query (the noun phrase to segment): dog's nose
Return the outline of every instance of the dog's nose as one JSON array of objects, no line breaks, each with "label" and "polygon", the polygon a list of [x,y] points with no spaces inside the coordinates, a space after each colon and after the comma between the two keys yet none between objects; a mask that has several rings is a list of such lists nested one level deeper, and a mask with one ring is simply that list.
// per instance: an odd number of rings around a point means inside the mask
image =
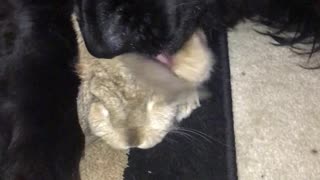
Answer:
[{"label": "dog's nose", "polygon": [[90,27],[92,26],[86,25],[82,25],[82,33],[83,37],[86,47],[91,55],[95,56],[97,58],[103,58],[110,59],[118,55],[125,53],[129,50],[127,46],[128,43],[125,42],[125,38],[120,37],[122,36],[111,34],[106,33],[102,33],[98,31],[90,31]]},{"label": "dog's nose", "polygon": [[110,59],[121,54],[125,53],[125,49],[116,47],[113,47],[108,44],[104,44],[104,42],[93,42],[88,40],[86,41],[85,42],[86,46],[91,55],[95,56],[97,58],[103,58]]}]

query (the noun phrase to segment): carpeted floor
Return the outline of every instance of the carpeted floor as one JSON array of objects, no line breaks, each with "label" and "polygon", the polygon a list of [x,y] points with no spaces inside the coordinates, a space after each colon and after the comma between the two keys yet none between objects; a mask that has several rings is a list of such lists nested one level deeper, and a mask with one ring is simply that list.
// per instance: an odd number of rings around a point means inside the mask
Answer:
[{"label": "carpeted floor", "polygon": [[[238,26],[237,30],[230,33],[229,38],[230,55],[232,78],[233,102],[237,153],[238,175],[240,180],[256,180],[260,179],[291,180],[320,180],[320,69],[316,70],[307,70],[298,66],[304,64],[308,58],[295,55],[287,47],[277,47],[270,45],[271,40],[267,37],[259,35],[253,31],[252,24],[248,23]],[[313,59],[320,61],[319,55]]]},{"label": "carpeted floor", "polygon": [[[300,67],[307,59],[292,53],[288,48],[272,46],[270,38],[262,36],[253,31],[253,23],[240,24],[234,31],[229,33],[229,39],[233,104],[238,176],[240,180],[256,180],[260,179],[281,180],[320,180],[320,175],[320,70],[307,70]],[[122,180],[124,175],[130,180],[124,169],[129,165],[133,166],[125,152],[112,151],[109,147],[100,141],[88,148],[84,159],[81,165],[83,180]],[[220,176],[228,165],[226,156],[218,150],[212,156],[223,158],[214,159],[215,167],[223,167],[212,172],[212,180],[231,179],[235,177]],[[224,142],[223,146],[216,142],[214,146],[218,148],[224,147],[225,150],[235,149]],[[151,174],[155,172],[142,169],[141,173]],[[151,154],[143,156],[143,152],[138,152],[144,159]],[[226,125],[216,123],[215,126],[227,127]],[[157,156],[166,157],[170,154],[161,154]],[[140,176],[139,180],[148,180],[141,178],[151,176]],[[158,180],[169,180],[160,176]],[[196,180],[207,180],[202,178],[192,178]],[[232,165],[230,171],[235,172]]]}]

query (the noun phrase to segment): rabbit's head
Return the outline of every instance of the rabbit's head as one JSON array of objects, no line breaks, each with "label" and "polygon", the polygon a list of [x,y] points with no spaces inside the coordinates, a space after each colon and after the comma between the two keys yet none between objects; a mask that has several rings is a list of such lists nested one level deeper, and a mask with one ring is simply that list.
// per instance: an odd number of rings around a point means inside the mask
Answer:
[{"label": "rabbit's head", "polygon": [[141,148],[143,149],[152,147],[162,141],[166,134],[176,127],[174,126],[184,118],[190,115],[193,110],[199,106],[199,99],[201,95],[199,88],[203,82],[209,78],[211,69],[213,64],[213,58],[202,33],[198,31],[172,59],[171,65],[165,65],[147,57],[136,54],[125,54],[117,57],[112,60],[92,60],[84,62],[82,59],[78,67],[82,83],[80,90],[78,102],[80,119],[84,128],[90,133],[103,139],[111,146],[118,149],[127,149],[133,147]]}]

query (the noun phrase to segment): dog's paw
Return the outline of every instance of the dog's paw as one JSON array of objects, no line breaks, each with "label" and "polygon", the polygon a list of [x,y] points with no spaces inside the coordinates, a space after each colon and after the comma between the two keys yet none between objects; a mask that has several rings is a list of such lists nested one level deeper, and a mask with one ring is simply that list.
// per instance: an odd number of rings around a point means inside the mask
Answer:
[{"label": "dog's paw", "polygon": [[200,98],[198,92],[195,92],[186,97],[185,101],[181,104],[178,105],[177,113],[176,118],[177,121],[180,122],[184,119],[191,115],[191,114],[193,111],[194,110],[200,106]]}]

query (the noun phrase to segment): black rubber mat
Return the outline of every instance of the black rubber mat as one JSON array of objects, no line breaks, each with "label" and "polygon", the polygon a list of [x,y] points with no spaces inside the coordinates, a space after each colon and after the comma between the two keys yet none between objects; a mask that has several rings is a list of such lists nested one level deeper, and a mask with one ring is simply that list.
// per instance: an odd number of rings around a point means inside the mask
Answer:
[{"label": "black rubber mat", "polygon": [[182,122],[181,127],[198,132],[190,132],[188,136],[183,136],[175,134],[169,134],[164,141],[152,149],[146,150],[135,149],[130,151],[128,167],[125,171],[125,180],[233,180],[237,179],[233,123],[230,77],[227,36],[226,32],[216,33],[206,33],[211,48],[216,55],[217,63],[211,78],[207,85],[212,94],[210,98],[202,102],[200,107],[187,119]]}]

